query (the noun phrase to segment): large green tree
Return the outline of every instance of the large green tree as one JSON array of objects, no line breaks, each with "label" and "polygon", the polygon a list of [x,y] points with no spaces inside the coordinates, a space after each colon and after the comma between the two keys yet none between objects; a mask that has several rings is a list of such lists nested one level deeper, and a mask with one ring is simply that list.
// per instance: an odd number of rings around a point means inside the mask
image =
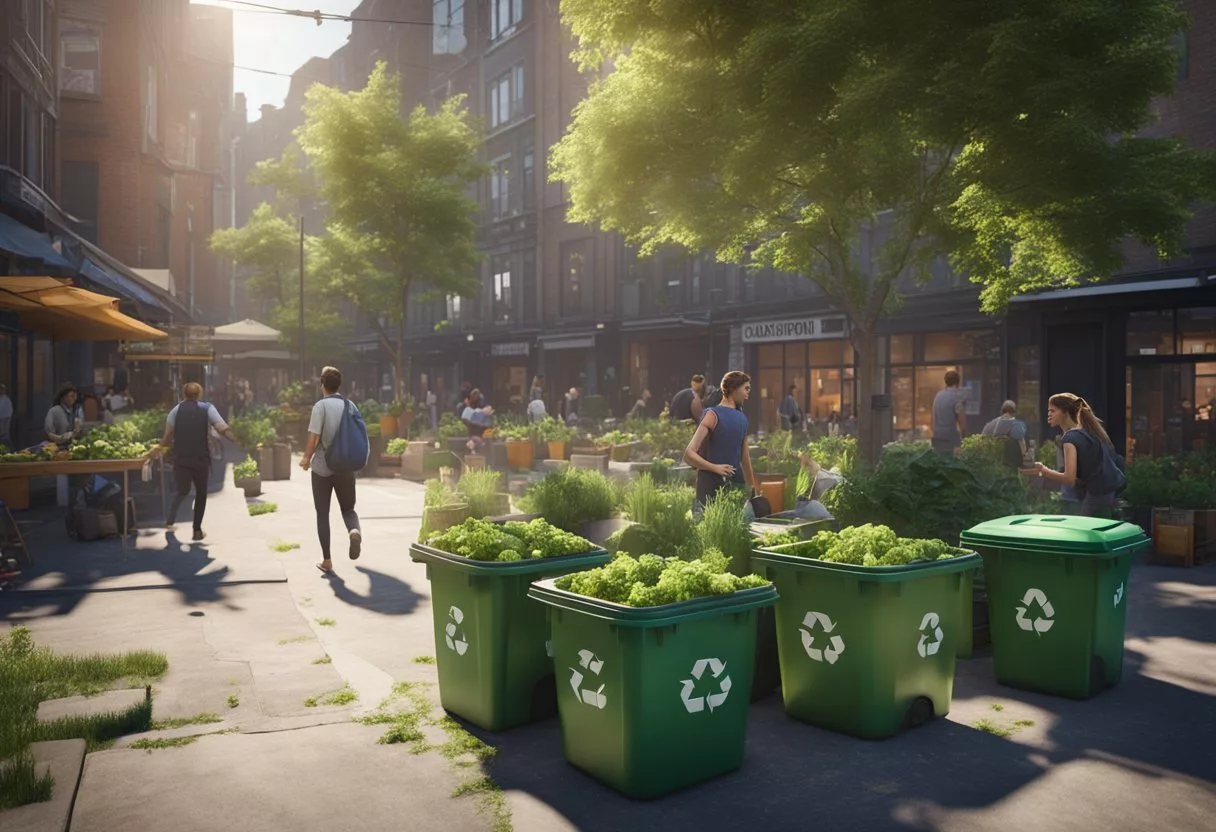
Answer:
[{"label": "large green tree", "polygon": [[[570,218],[617,230],[647,251],[670,242],[742,263],[751,248],[754,261],[808,276],[848,313],[858,358],[859,426],[866,455],[874,451],[869,394],[876,389],[877,321],[898,302],[897,281],[943,256],[983,287],[983,305],[992,311],[1026,290],[1101,278],[1119,267],[1123,242],[1130,237],[1166,253],[1178,250],[1194,201],[1212,190],[1213,160],[1170,137],[1147,138],[1136,135],[1152,118],[1151,101],[1173,89],[1178,57],[1170,41],[1187,23],[1175,0],[964,2],[957,0],[561,0],[562,14],[578,38],[584,69],[612,69],[577,109],[571,129],[552,154],[552,176],[570,185]],[[878,243],[862,249],[863,231]]]},{"label": "large green tree", "polygon": [[420,106],[406,117],[401,116],[401,80],[380,62],[363,90],[346,93],[318,84],[307,92],[306,121],[296,134],[330,214],[324,252],[335,289],[352,302],[376,330],[383,347],[393,355],[397,389],[401,393],[408,378],[404,335],[408,306],[413,292],[472,296],[480,289],[479,256],[475,243],[477,203],[468,197],[470,186],[487,173],[477,159],[481,131],[460,98],[449,99],[431,114]]}]

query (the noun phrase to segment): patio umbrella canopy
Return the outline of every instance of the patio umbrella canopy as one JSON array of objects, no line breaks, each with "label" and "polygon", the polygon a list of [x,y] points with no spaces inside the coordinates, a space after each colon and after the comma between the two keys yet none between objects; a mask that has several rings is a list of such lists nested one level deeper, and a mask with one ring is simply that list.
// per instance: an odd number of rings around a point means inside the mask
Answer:
[{"label": "patio umbrella canopy", "polygon": [[75,287],[68,281],[50,277],[0,277],[0,309],[16,312],[23,328],[62,340],[90,341],[109,340],[155,340],[167,338],[166,333],[119,312],[117,299]]}]

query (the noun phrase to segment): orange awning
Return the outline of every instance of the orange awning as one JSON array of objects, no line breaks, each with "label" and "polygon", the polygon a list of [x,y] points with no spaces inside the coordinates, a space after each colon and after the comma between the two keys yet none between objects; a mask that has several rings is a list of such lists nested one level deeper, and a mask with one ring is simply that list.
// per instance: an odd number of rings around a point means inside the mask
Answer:
[{"label": "orange awning", "polygon": [[23,328],[61,340],[156,340],[168,338],[167,334],[118,311],[118,299],[78,288],[65,281],[47,277],[0,277],[0,309],[16,312]]}]

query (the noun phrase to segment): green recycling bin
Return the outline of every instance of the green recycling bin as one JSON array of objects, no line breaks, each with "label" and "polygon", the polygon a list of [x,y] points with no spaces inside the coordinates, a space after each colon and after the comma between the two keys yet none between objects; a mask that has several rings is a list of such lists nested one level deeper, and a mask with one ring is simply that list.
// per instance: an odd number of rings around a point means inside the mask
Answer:
[{"label": "green recycling bin", "polygon": [[970,554],[944,560],[885,567],[869,567],[821,561],[797,554],[806,544],[792,543],[754,551],[752,558],[753,569],[773,581],[781,600],[775,605],[783,700],[787,714],[800,721],[866,739],[880,739],[949,712],[959,640],[970,621],[964,622],[962,596],[966,578],[980,566],[979,555]]},{"label": "green recycling bin", "polygon": [[989,602],[989,620],[997,682],[1008,686],[1072,698],[1085,699],[1121,681],[1126,603],[1131,558],[1149,544],[1142,530],[1134,525],[1106,519],[1079,516],[1023,515],[990,520],[961,533],[962,545],[977,550],[984,560]]},{"label": "green recycling bin", "polygon": [[552,715],[554,670],[548,624],[544,608],[527,600],[528,585],[539,578],[559,576],[605,564],[612,556],[600,548],[581,554],[508,562],[476,561],[416,543],[409,550],[413,561],[426,563],[431,590],[436,656],[441,703],[447,711],[487,730],[498,731]]},{"label": "green recycling bin", "polygon": [[738,769],[743,761],[756,640],[758,610],[775,602],[778,596],[772,586],[747,589],[730,594],[647,608],[635,608],[559,590],[551,579],[534,583],[528,595],[547,606],[550,614],[564,754],[570,763],[627,796],[647,800]]}]

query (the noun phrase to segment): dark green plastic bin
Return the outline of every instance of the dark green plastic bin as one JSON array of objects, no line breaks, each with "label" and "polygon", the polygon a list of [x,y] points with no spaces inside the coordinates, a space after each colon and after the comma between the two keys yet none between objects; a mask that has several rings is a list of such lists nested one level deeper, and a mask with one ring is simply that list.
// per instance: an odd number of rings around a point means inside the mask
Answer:
[{"label": "dark green plastic bin", "polygon": [[554,577],[603,565],[612,555],[598,548],[582,554],[509,562],[479,562],[416,543],[409,549],[413,561],[426,563],[434,621],[436,658],[441,702],[446,710],[486,730],[498,731],[552,715],[554,666],[549,653],[549,628],[543,608],[527,600],[528,585],[539,578]]},{"label": "dark green plastic bin", "polygon": [[868,739],[879,739],[949,712],[959,640],[971,623],[964,620],[962,598],[966,579],[981,563],[977,555],[892,567],[866,567],[820,561],[793,554],[802,544],[788,544],[754,552],[753,569],[773,581],[781,598],[775,607],[783,700],[788,716],[817,726]]},{"label": "dark green plastic bin", "polygon": [[571,764],[631,798],[650,799],[735,770],[742,764],[754,662],[757,610],[774,603],[778,596],[771,586],[743,590],[731,594],[648,608],[634,608],[557,589],[551,579],[534,583],[528,594],[550,610],[564,755]]},{"label": "dark green plastic bin", "polygon": [[1078,516],[1022,515],[990,520],[962,533],[963,545],[978,551],[984,560],[989,602],[989,619],[996,677],[1002,685],[1084,700],[1121,680],[1127,590],[1132,557],[1148,545],[1148,539],[1138,526],[1113,520]]}]

